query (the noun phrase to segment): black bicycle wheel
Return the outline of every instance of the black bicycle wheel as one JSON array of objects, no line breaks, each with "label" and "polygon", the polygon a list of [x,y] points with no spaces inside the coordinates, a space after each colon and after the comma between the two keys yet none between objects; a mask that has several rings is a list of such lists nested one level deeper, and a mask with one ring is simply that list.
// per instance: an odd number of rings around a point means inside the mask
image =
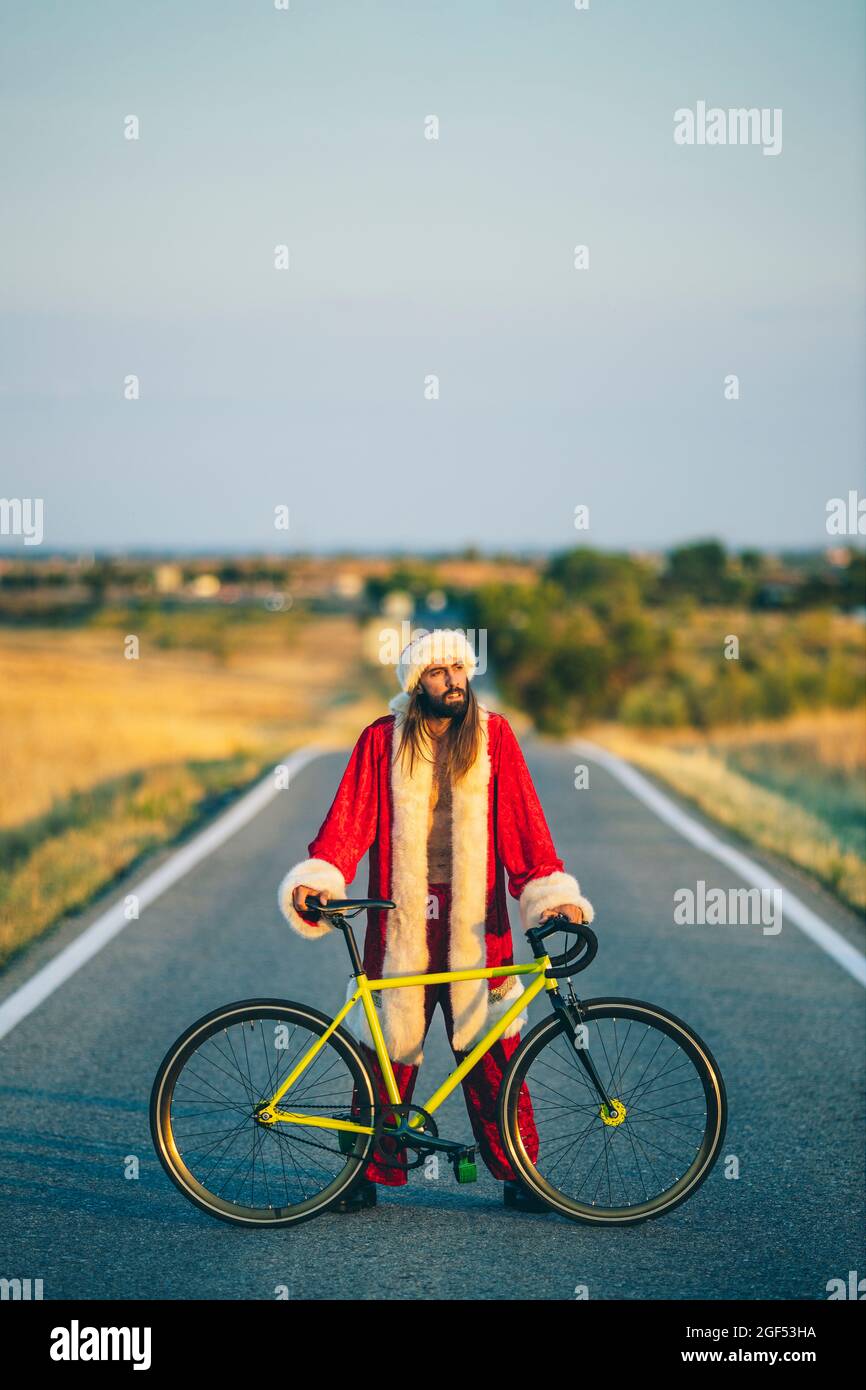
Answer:
[{"label": "black bicycle wheel", "polygon": [[[723,1078],[708,1047],[682,1020],[653,1005],[633,1000],[611,998],[584,1002],[585,1032],[582,1038],[611,1101],[616,1101],[614,1117],[605,1110],[580,1059],[574,1038],[560,1013],[544,1020],[530,1032],[512,1058],[500,1091],[499,1121],[506,1152],[522,1180],[555,1210],[570,1218],[597,1224],[631,1224],[659,1216],[685,1201],[706,1178],[720,1150],[726,1126],[727,1105]],[[527,1105],[524,1084],[528,1089],[532,1110]]]},{"label": "black bicycle wheel", "polygon": [[[284,1122],[260,1124],[255,1108],[270,1098],[301,1057],[326,1030],[332,1020],[307,1006],[276,1000],[247,1000],[222,1007],[194,1023],[170,1048],[157,1073],[151,1093],[150,1118],[153,1143],[167,1174],[189,1200],[215,1217],[245,1226],[284,1226],[315,1217],[347,1193],[362,1171],[372,1144],[372,1136]],[[375,1093],[371,1076],[353,1040],[338,1028],[279,1103],[279,1109],[317,1117],[352,1119],[373,1125]]]}]

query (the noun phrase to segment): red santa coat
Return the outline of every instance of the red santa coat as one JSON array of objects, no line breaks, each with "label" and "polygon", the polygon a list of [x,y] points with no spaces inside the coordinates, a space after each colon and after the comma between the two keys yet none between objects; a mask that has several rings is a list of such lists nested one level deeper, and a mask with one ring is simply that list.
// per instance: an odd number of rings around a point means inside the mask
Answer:
[{"label": "red santa coat", "polygon": [[[369,850],[368,896],[394,900],[397,909],[370,911],[364,951],[364,968],[370,978],[427,972],[427,834],[433,766],[426,758],[416,758],[412,776],[396,756],[408,697],[400,694],[391,701],[392,713],[373,722],[360,735],[326,818],[308,849],[310,858],[294,866],[279,885],[279,906],[293,929],[314,940],[333,928],[298,914],[291,900],[294,887],[303,884],[344,898],[362,857]],[[454,970],[512,964],[513,948],[504,887],[518,900],[523,930],[538,924],[543,911],[567,902],[580,906],[588,922],[594,911],[559,858],[520,747],[506,718],[479,705],[482,742],[473,768],[452,786],[452,876],[449,969]],[[524,990],[518,976],[457,982],[450,984],[455,1049],[468,1050]],[[423,986],[377,993],[387,1050],[393,1061],[420,1064],[424,1029]],[[358,1005],[345,1023],[355,1036],[372,1045],[364,1014]],[[518,1031],[527,1019],[523,1013],[509,1026],[506,1036]]]}]

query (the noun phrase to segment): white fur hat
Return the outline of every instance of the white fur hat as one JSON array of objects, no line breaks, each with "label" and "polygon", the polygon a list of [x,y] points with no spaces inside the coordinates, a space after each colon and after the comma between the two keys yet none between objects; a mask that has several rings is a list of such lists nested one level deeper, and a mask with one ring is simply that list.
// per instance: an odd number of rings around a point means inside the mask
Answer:
[{"label": "white fur hat", "polygon": [[468,680],[472,679],[477,663],[476,657],[471,645],[463,633],[454,629],[437,629],[431,632],[420,633],[403,649],[397,667],[398,679],[404,692],[411,693],[425,669],[434,664],[448,664],[459,660],[465,664]]}]

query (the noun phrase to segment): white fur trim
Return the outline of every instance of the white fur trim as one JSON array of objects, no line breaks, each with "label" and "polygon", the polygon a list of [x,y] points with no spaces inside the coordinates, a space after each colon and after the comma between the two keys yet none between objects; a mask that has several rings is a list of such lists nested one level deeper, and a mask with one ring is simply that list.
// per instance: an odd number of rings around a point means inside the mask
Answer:
[{"label": "white fur trim", "polygon": [[[452,882],[450,920],[449,965],[450,970],[484,968],[487,963],[486,923],[487,907],[488,805],[491,770],[488,733],[489,713],[479,706],[481,738],[478,756],[465,776],[454,784],[452,790]],[[489,986],[485,980],[453,982],[450,986],[450,1000],[453,1018],[453,1045],[459,1051],[465,1051],[478,1036],[486,1030]]]},{"label": "white fur trim", "polygon": [[[507,993],[495,999],[488,997],[485,1020],[477,1035],[466,1044],[463,1050],[470,1050],[481,1038],[510,1008],[515,1001],[525,990],[519,976],[506,977],[511,983]],[[501,1037],[508,1038],[519,1032],[527,1024],[528,1016],[524,1009],[508,1026]]]},{"label": "white fur trim", "polygon": [[524,887],[519,899],[519,908],[524,932],[540,925],[541,913],[564,904],[576,905],[581,908],[586,923],[593,921],[594,911],[590,902],[581,895],[579,884],[573,876],[561,871],[546,876],[533,879]]},{"label": "white fur trim", "polygon": [[[425,757],[417,758],[411,779],[397,755],[408,696],[396,697],[391,769],[391,785],[393,806],[391,896],[398,906],[388,917],[383,975],[427,973],[429,967],[426,934],[428,868],[427,851],[429,803],[433,772],[432,763]],[[453,970],[486,967],[488,800],[491,771],[488,732],[489,710],[479,705],[481,740],[478,757],[466,776],[452,787],[452,866],[449,968]],[[419,1066],[423,1058],[424,1018],[423,986],[383,992],[383,1031],[392,1060]],[[455,1049],[465,1050],[471,1039],[486,1031],[488,984],[483,980],[452,983],[450,987]]]},{"label": "white fur trim", "polygon": [[[357,1041],[362,1042],[375,1052],[375,1046],[363,1007],[363,1003],[359,1000],[340,1025]],[[357,988],[357,979],[353,976],[349,976],[344,1002],[347,1003]],[[381,1005],[385,992],[380,991],[373,994],[374,1003],[380,1010],[380,1023],[381,1021]]]},{"label": "white fur trim", "polygon": [[462,661],[466,667],[467,679],[471,679],[477,664],[475,654],[464,633],[456,629],[436,629],[431,632],[423,630],[408,643],[401,654],[397,668],[397,675],[404,692],[411,692],[425,669],[435,663],[450,663],[457,660]]},{"label": "white fur trim", "polygon": [[314,858],[299,862],[283,878],[278,889],[278,901],[281,912],[296,932],[303,937],[310,939],[318,939],[332,929],[329,923],[322,921],[315,923],[308,922],[295,910],[292,900],[293,889],[304,884],[319,892],[326,890],[332,898],[342,899],[346,897],[346,885],[342,874],[336,866],[325,860]]},{"label": "white fur trim", "polygon": [[[383,976],[426,973],[428,969],[426,930],[427,884],[427,837],[429,802],[432,783],[432,763],[425,757],[416,758],[412,775],[398,753],[404,715],[397,710],[394,723],[390,771],[393,814],[391,840],[392,865],[390,895],[397,907],[388,914]],[[424,1020],[424,986],[414,986],[382,992],[383,1031],[391,1060],[419,1066],[423,1058]]]}]

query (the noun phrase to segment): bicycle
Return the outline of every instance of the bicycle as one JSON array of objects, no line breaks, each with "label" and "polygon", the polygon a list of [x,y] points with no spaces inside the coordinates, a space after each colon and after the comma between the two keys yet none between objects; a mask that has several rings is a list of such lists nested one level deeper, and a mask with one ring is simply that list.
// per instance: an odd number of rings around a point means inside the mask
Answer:
[{"label": "bicycle", "polygon": [[[553,1210],[568,1218],[597,1225],[630,1225],[662,1215],[688,1199],[706,1179],[721,1149],[728,1114],[724,1081],[709,1048],[681,1018],[646,1002],[615,997],[579,1001],[571,979],[593,961],[599,944],[591,928],[557,916],[526,932],[534,957],[533,963],[367,980],[350,919],[367,908],[393,909],[392,901],[364,899],[331,900],[325,905],[312,895],[307,904],[344,933],[357,987],[334,1019],[307,1005],[276,999],[243,1000],[214,1010],[191,1025],[168,1050],[150,1092],[150,1124],[155,1149],[168,1175],[188,1200],[214,1217],[245,1227],[289,1226],[326,1212],[359,1181],[372,1152],[404,1153],[406,1165],[414,1168],[434,1154],[445,1156],[461,1184],[477,1178],[474,1147],[439,1135],[433,1113],[523,1009],[545,990],[553,1011],[528,1032],[511,1058],[501,1084],[498,1121],[506,1154],[522,1182]],[[528,977],[528,986],[422,1106],[401,1102],[373,996],[386,989],[511,975]],[[361,1046],[340,1024],[359,1002],[366,1016],[390,1102],[381,1105]],[[517,1103],[524,1081],[530,1089],[537,1143],[520,1129]],[[552,960],[541,943],[558,930],[579,938]]]}]

